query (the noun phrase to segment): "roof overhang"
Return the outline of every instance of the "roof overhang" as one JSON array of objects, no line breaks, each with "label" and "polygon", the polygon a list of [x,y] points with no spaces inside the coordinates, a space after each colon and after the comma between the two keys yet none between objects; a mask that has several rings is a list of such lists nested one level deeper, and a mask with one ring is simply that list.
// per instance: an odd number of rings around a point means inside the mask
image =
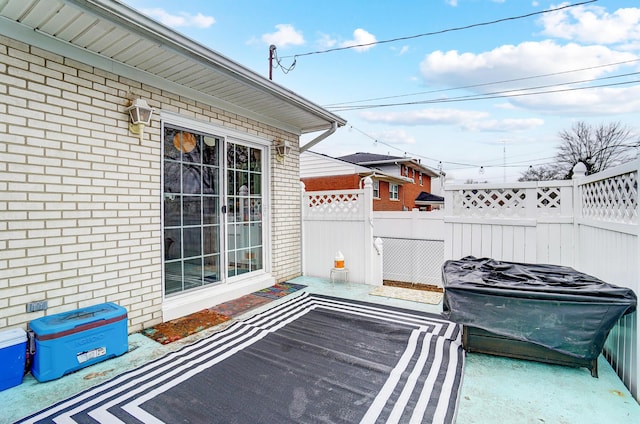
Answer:
[{"label": "roof overhang", "polygon": [[417,197],[414,201],[415,205],[421,206],[438,205],[444,205],[444,197],[439,196],[423,191]]},{"label": "roof overhang", "polygon": [[0,0],[0,34],[113,73],[185,96],[204,103],[298,134],[322,131],[346,124],[346,120],[241,65],[114,0]]},{"label": "roof overhang", "polygon": [[410,163],[414,167],[418,169],[425,174],[429,175],[431,177],[437,177],[440,175],[433,170],[423,165],[416,160],[412,158],[398,158],[396,159],[391,159],[372,161],[358,162],[359,165],[368,166],[402,164]]},{"label": "roof overhang", "polygon": [[374,171],[368,170],[368,172],[360,172],[359,174],[362,178],[369,177],[379,180],[401,185],[407,183],[412,183],[414,182],[411,178],[389,174],[385,173],[381,171]]}]

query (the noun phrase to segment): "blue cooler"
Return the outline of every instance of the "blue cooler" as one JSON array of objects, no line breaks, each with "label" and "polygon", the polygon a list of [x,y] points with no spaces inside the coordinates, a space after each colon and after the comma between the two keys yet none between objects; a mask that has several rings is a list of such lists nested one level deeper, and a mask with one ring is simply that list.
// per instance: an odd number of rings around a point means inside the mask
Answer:
[{"label": "blue cooler", "polygon": [[26,333],[22,328],[0,331],[0,391],[21,384],[22,382],[25,370],[26,350],[27,338]]},{"label": "blue cooler", "polygon": [[31,372],[36,379],[41,382],[52,380],[87,366],[127,352],[128,348],[127,315],[126,309],[113,303],[104,303],[64,313],[47,316],[32,321],[28,324],[34,334],[35,342],[35,351]]}]

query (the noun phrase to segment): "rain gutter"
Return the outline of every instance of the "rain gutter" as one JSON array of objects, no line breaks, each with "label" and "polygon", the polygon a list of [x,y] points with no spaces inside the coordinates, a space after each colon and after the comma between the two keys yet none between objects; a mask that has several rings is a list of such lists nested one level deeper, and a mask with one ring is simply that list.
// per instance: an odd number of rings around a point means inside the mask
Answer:
[{"label": "rain gutter", "polygon": [[326,138],[332,134],[337,130],[338,125],[338,121],[333,121],[330,128],[303,146],[300,147],[300,153],[301,153],[309,149],[319,143]]}]

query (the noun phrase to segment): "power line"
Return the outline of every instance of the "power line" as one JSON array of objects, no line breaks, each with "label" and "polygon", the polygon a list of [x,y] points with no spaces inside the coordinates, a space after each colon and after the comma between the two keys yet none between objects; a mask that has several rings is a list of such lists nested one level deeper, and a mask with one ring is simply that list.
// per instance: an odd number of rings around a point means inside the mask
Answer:
[{"label": "power line", "polygon": [[582,2],[566,5],[551,9],[510,17],[458,27],[450,28],[442,30],[397,38],[354,45],[321,50],[298,54],[291,56],[283,56],[281,59],[294,57],[294,61],[290,69],[291,70],[295,65],[298,57],[335,52],[350,49],[374,46],[374,45],[383,44],[436,35],[442,34],[450,32],[458,31],[510,21],[558,11],[570,8],[597,2],[599,0],[590,0]]},{"label": "power line", "polygon": [[[473,168],[487,169],[496,168],[522,168],[528,165],[539,167],[547,165],[557,164],[556,157],[546,157],[521,161],[493,165],[491,162],[499,161],[497,159],[491,160],[487,160],[479,164],[464,163],[451,161],[441,160],[410,152],[372,136],[364,131],[351,125],[349,128],[358,132],[364,136],[374,141],[374,143],[383,145],[387,147],[403,153],[406,157],[407,153],[411,157],[431,161],[436,163],[435,167],[440,168],[444,164],[458,166],[458,168],[450,168],[448,172]],[[623,147],[635,148],[640,147],[640,142],[633,144],[626,144],[620,145]],[[600,150],[605,150],[611,147],[606,147]]]},{"label": "power line", "polygon": [[[498,85],[515,82],[548,77],[586,71],[601,68],[626,64],[640,61],[640,59],[629,60],[584,68],[551,73],[497,81],[463,86],[436,90],[432,90],[420,92],[389,96],[336,103],[326,105],[323,107],[332,107],[352,105],[365,102],[379,100],[384,100],[396,98],[415,96],[425,94],[431,94],[452,91],[462,90],[472,88],[484,87],[494,85]],[[559,85],[572,84],[568,83],[558,84]]]},{"label": "power line", "polygon": [[584,87],[564,88],[566,89],[540,91],[529,93],[512,93],[514,92],[561,86],[580,83],[621,77],[640,74],[640,72],[606,77],[597,79],[535,87],[510,90],[501,91],[478,95],[468,95],[445,99],[433,99],[410,102],[380,104],[353,106],[331,107],[326,108],[335,112],[368,109],[385,107],[415,105],[423,104],[454,103],[466,101],[488,100],[500,98],[521,97],[535,95],[567,92],[598,88],[609,87],[639,83],[640,80],[636,80],[614,83],[595,85]]}]

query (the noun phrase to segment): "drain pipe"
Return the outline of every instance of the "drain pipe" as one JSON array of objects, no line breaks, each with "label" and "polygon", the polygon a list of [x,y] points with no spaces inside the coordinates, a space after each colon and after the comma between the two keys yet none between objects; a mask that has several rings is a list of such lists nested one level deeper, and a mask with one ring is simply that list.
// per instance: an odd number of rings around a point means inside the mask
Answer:
[{"label": "drain pipe", "polygon": [[312,140],[304,145],[300,147],[300,153],[304,152],[305,151],[319,143],[326,138],[332,134],[337,130],[338,124],[335,120],[331,124],[331,128],[329,128],[329,129]]}]

